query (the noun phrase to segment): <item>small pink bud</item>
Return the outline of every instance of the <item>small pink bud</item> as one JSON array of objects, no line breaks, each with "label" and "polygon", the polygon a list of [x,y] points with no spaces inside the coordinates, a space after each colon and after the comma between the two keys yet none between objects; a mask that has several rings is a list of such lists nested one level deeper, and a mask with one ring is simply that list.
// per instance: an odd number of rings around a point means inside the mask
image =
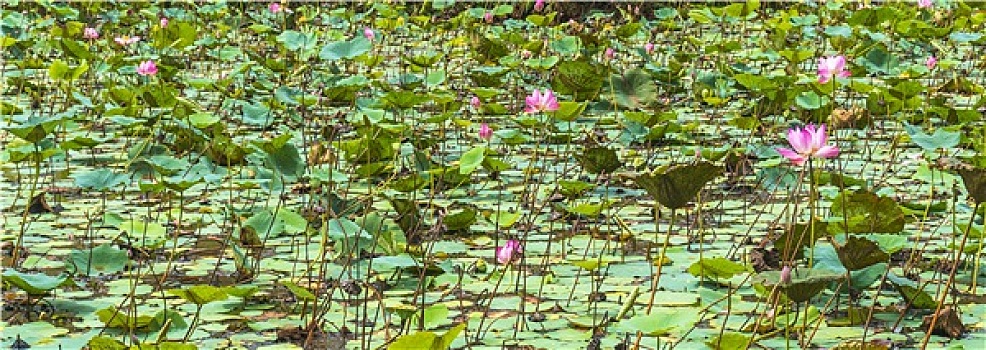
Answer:
[{"label": "small pink bud", "polygon": [[169,22],[168,18],[164,17],[162,17],[159,22],[161,28],[165,28],[167,27]]},{"label": "small pink bud", "polygon": [[136,70],[137,73],[142,76],[152,76],[158,73],[158,69],[153,61],[154,60],[149,60],[143,62],[139,64]]},{"label": "small pink bud", "polygon": [[97,30],[94,28],[90,27],[86,27],[83,32],[83,36],[85,39],[94,40],[99,38],[99,34]]},{"label": "small pink bud", "polygon": [[281,3],[273,2],[269,4],[268,8],[271,13],[279,13],[283,10],[281,5],[279,4]]},{"label": "small pink bud", "polygon": [[480,138],[489,141],[492,137],[493,130],[485,123],[480,124],[480,129],[478,134]]},{"label": "small pink bud", "polygon": [[484,15],[484,19],[486,23],[493,23],[494,17],[493,13],[491,12],[486,12]]},{"label": "small pink bud", "polygon": [[917,3],[919,8],[931,8],[933,5],[933,0],[918,0],[918,2]]},{"label": "small pink bud", "polygon": [[375,33],[371,28],[367,27],[365,27],[363,33],[364,37],[369,40],[371,40],[371,41],[375,39]]},{"label": "small pink bud", "polygon": [[604,56],[607,60],[611,60],[614,58],[615,54],[614,50],[611,48],[607,48],[605,51]]},{"label": "small pink bud", "polygon": [[781,284],[790,284],[792,280],[791,273],[791,268],[788,266],[784,266],[781,271],[780,274],[780,280]]},{"label": "small pink bud", "polygon": [[934,69],[938,61],[936,57],[934,56],[929,56],[925,63],[926,66],[929,70]]},{"label": "small pink bud", "polygon": [[534,9],[536,12],[540,12],[544,10],[545,6],[545,1],[543,0],[536,0],[534,7]]},{"label": "small pink bud", "polygon": [[646,53],[649,54],[653,54],[655,47],[655,46],[653,43],[649,42],[645,44],[644,48]]},{"label": "small pink bud", "polygon": [[470,106],[477,110],[479,109],[481,105],[481,101],[480,100],[477,96],[473,96],[470,101]]},{"label": "small pink bud", "polygon": [[497,247],[495,253],[496,258],[498,262],[502,264],[506,264],[514,261],[518,259],[522,256],[523,252],[523,248],[520,242],[516,240],[509,240],[501,247]]}]

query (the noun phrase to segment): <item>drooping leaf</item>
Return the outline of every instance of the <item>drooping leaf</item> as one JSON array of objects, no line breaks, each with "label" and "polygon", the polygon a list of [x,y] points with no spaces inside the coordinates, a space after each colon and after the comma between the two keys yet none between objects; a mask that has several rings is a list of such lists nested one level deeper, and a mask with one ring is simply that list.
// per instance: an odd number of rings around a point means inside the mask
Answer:
[{"label": "drooping leaf", "polygon": [[562,94],[573,95],[573,101],[589,101],[595,99],[604,83],[603,68],[588,62],[581,60],[575,61],[563,61],[556,66],[555,74],[551,84],[553,90]]},{"label": "drooping leaf", "polygon": [[316,37],[314,33],[304,33],[292,30],[287,30],[277,36],[276,40],[284,45],[284,47],[290,51],[306,51],[314,48],[317,42]]},{"label": "drooping leaf", "polygon": [[934,309],[937,307],[937,303],[930,294],[923,290],[919,289],[919,284],[907,278],[899,277],[892,273],[887,275],[887,280],[893,284],[904,299],[912,308],[921,309]]},{"label": "drooping leaf", "polygon": [[879,246],[874,242],[864,238],[855,236],[849,236],[845,244],[837,248],[838,256],[844,267],[850,270],[859,270],[878,263],[889,261],[889,254],[881,250]]},{"label": "drooping leaf", "polygon": [[334,218],[327,222],[328,227],[326,233],[328,237],[335,243],[335,247],[341,254],[351,254],[358,253],[363,249],[367,249],[373,245],[374,237],[360,226],[351,220],[344,218]]},{"label": "drooping leaf", "polygon": [[144,328],[148,326],[154,321],[154,316],[139,314],[133,318],[129,312],[119,310],[114,306],[110,306],[110,307],[97,311],[96,314],[101,322],[103,322],[107,327],[125,329],[123,330]]},{"label": "drooping leaf", "polygon": [[224,288],[207,285],[197,285],[180,289],[174,289],[168,290],[168,293],[178,296],[197,305],[202,305],[217,301],[221,301],[227,299],[228,296]]},{"label": "drooping leaf", "polygon": [[477,211],[470,207],[466,207],[458,211],[449,213],[444,219],[443,222],[449,231],[468,231],[469,227],[477,221]]},{"label": "drooping leaf", "polygon": [[958,145],[961,138],[961,132],[957,131],[948,131],[943,128],[939,128],[931,135],[925,134],[921,128],[916,126],[905,124],[905,129],[908,133],[912,141],[926,151],[934,151],[938,149],[949,149]]},{"label": "drooping leaf", "polygon": [[613,96],[615,104],[628,109],[642,109],[657,101],[657,87],[650,75],[641,69],[637,69],[621,74],[614,74],[608,79],[609,86],[613,92]]},{"label": "drooping leaf", "polygon": [[166,228],[161,224],[154,222],[149,222],[142,220],[128,220],[116,225],[119,229],[127,233],[129,237],[145,246],[153,246],[158,244],[168,238]]},{"label": "drooping leaf", "polygon": [[615,150],[604,147],[592,147],[584,150],[583,154],[576,156],[577,162],[588,172],[594,174],[606,174],[611,173],[623,165],[618,156]]},{"label": "drooping leaf", "polygon": [[808,300],[826,288],[829,283],[845,277],[844,275],[826,269],[796,268],[791,271],[791,281],[787,283],[782,282],[780,278],[780,271],[766,271],[759,274],[753,281],[768,286],[773,286],[778,285],[781,292],[791,300],[795,302],[803,302]]},{"label": "drooping leaf", "polygon": [[465,328],[466,324],[462,323],[440,335],[430,331],[426,331],[418,332],[401,336],[387,347],[388,350],[444,350],[449,349],[452,343]]},{"label": "drooping leaf", "polygon": [[861,189],[853,192],[847,191],[842,193],[833,200],[831,211],[833,216],[842,217],[838,220],[834,220],[829,225],[835,225],[839,232],[858,233],[898,233],[903,230],[905,223],[905,215],[903,211],[894,199],[876,194],[867,190]]},{"label": "drooping leaf", "polygon": [[725,258],[703,258],[692,264],[687,270],[691,275],[698,277],[704,277],[716,279],[726,279],[731,278],[737,274],[749,271],[748,267],[744,265]]},{"label": "drooping leaf", "polygon": [[369,51],[372,47],[372,42],[363,37],[357,37],[348,41],[333,42],[325,45],[319,54],[320,59],[333,61],[341,59],[352,59]]},{"label": "drooping leaf", "polygon": [[58,287],[75,285],[75,283],[68,275],[52,276],[42,273],[22,273],[11,268],[6,268],[2,275],[3,282],[8,283],[24,291],[30,295],[44,295]]},{"label": "drooping leaf", "polygon": [[242,225],[251,227],[258,235],[262,239],[275,238],[283,234],[297,234],[305,232],[308,226],[308,222],[305,217],[290,209],[286,208],[278,208],[276,214],[270,209],[265,209],[255,214],[245,221]]},{"label": "drooping leaf", "polygon": [[709,181],[719,176],[724,171],[721,167],[703,161],[695,164],[681,165],[671,168],[663,173],[639,175],[633,179],[636,184],[645,190],[661,204],[672,209],[677,209],[685,207]]},{"label": "drooping leaf", "polygon": [[296,283],[289,281],[281,281],[279,283],[289,290],[294,296],[300,300],[309,301],[314,301],[316,298],[314,294],[306,288],[298,285]]},{"label": "drooping leaf", "polygon": [[986,202],[986,169],[978,168],[960,168],[958,171],[963,181],[964,186],[969,196],[976,202],[981,204]]},{"label": "drooping leaf", "polygon": [[459,161],[460,170],[460,174],[467,175],[472,174],[478,167],[482,165],[486,151],[485,147],[479,146],[481,147],[475,147],[464,153]]},{"label": "drooping leaf", "polygon": [[128,174],[119,173],[107,168],[100,168],[100,169],[79,173],[73,175],[76,186],[83,188],[101,191],[113,189],[113,188],[126,183],[129,178]]}]

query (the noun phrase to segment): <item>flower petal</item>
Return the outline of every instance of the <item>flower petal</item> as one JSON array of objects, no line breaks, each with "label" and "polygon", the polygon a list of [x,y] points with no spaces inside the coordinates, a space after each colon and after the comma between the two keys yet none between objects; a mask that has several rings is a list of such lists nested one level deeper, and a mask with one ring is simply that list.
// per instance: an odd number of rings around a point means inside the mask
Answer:
[{"label": "flower petal", "polygon": [[845,70],[846,62],[845,56],[839,55],[840,56],[836,56],[831,59],[831,66],[832,70],[836,71],[840,71],[840,72]]},{"label": "flower petal", "polygon": [[810,143],[810,150],[816,151],[826,145],[828,137],[826,131],[826,125],[822,124],[816,129],[814,125],[810,125],[809,133],[811,138]]},{"label": "flower petal", "polygon": [[806,160],[806,158],[800,154],[790,149],[784,148],[776,148],[776,151],[786,158],[790,160],[793,164],[799,166],[803,165]]},{"label": "flower petal", "polygon": [[840,150],[835,146],[827,145],[822,147],[815,152],[815,156],[822,158],[833,158],[839,156]]},{"label": "flower petal", "polygon": [[811,147],[810,142],[811,141],[810,134],[806,130],[799,128],[793,128],[788,130],[788,140],[794,151],[801,154],[806,154],[811,151]]}]

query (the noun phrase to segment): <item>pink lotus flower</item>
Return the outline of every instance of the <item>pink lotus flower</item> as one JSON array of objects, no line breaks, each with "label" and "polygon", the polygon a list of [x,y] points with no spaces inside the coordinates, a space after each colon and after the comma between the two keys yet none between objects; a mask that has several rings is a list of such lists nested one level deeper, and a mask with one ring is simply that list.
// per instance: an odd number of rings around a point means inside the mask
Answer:
[{"label": "pink lotus flower", "polygon": [[793,149],[781,148],[776,149],[781,155],[789,159],[794,165],[799,166],[803,165],[805,161],[812,157],[827,158],[833,158],[839,155],[839,149],[835,146],[827,144],[828,138],[826,131],[826,126],[823,124],[816,129],[815,125],[810,124],[802,128],[795,128],[789,129],[787,138]]},{"label": "pink lotus flower", "polygon": [[523,254],[523,249],[519,241],[515,240],[508,240],[502,247],[498,247],[495,252],[496,258],[499,263],[503,264],[507,264],[519,258]]},{"label": "pink lotus flower", "polygon": [[933,0],[918,0],[917,3],[918,7],[923,9],[926,8],[931,8],[933,5]]},{"label": "pink lotus flower", "polygon": [[936,65],[938,61],[936,57],[934,56],[930,56],[925,62],[926,67],[930,70],[935,68]]},{"label": "pink lotus flower", "polygon": [[492,130],[488,125],[487,123],[481,123],[480,128],[478,134],[480,138],[489,141],[492,137],[493,132]]},{"label": "pink lotus flower", "polygon": [[780,272],[780,283],[783,284],[790,284],[792,280],[791,273],[791,267],[789,266],[784,266]]},{"label": "pink lotus flower", "polygon": [[484,21],[487,23],[493,23],[494,17],[493,13],[491,12],[486,12],[484,15]]},{"label": "pink lotus flower", "polygon": [[527,59],[531,57],[532,57],[532,52],[528,50],[524,49],[525,50],[522,50],[520,54],[521,58]]},{"label": "pink lotus flower", "polygon": [[644,48],[646,53],[649,54],[653,54],[655,47],[655,46],[653,43],[649,42],[645,44]]},{"label": "pink lotus flower", "polygon": [[613,59],[615,55],[615,51],[611,48],[607,48],[604,53],[604,57],[608,60],[612,60]]},{"label": "pink lotus flower", "polygon": [[558,110],[559,107],[557,99],[550,89],[545,89],[543,95],[537,88],[525,99],[526,105],[525,112],[530,113],[544,112],[545,111],[550,112]]},{"label": "pink lotus flower", "polygon": [[371,41],[375,39],[375,35],[374,31],[370,28],[369,27],[365,27],[363,33],[364,37],[369,40],[371,40]]},{"label": "pink lotus flower", "polygon": [[130,45],[136,43],[140,41],[141,37],[137,36],[129,37],[131,36],[124,36],[120,37],[116,37],[114,40],[118,45],[125,46]]},{"label": "pink lotus flower", "polygon": [[846,60],[843,55],[829,57],[824,56],[819,59],[818,68],[818,82],[824,84],[831,80],[835,76],[844,78],[850,76],[850,72],[846,68]]},{"label": "pink lotus flower", "polygon": [[139,64],[135,71],[142,76],[152,76],[158,74],[158,69],[155,63],[151,60],[147,60]]},{"label": "pink lotus flower", "polygon": [[273,2],[269,4],[268,8],[270,12],[275,14],[279,13],[283,11],[281,4],[276,2]]},{"label": "pink lotus flower", "polygon": [[479,109],[481,105],[481,101],[480,100],[477,96],[473,96],[470,100],[470,106],[477,110]]},{"label": "pink lotus flower", "polygon": [[540,12],[544,9],[545,5],[545,1],[543,0],[536,0],[534,7],[534,9],[536,12]]},{"label": "pink lotus flower", "polygon": [[161,17],[159,23],[161,28],[165,28],[167,27],[169,22],[168,18],[164,17]]},{"label": "pink lotus flower", "polygon": [[99,34],[97,30],[94,28],[90,27],[86,27],[83,32],[83,36],[85,39],[94,40],[99,38]]}]

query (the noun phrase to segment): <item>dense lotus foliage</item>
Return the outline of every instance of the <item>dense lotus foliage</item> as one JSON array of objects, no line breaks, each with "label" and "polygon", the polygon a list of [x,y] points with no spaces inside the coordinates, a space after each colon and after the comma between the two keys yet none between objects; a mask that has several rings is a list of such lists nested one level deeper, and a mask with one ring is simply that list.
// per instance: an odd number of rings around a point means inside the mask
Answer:
[{"label": "dense lotus foliage", "polygon": [[983,221],[986,197],[985,5],[948,0],[677,3],[478,2],[134,2],[13,0],[0,4],[0,92],[0,255],[3,269],[0,347],[16,349],[778,349],[984,348],[986,315]]}]

